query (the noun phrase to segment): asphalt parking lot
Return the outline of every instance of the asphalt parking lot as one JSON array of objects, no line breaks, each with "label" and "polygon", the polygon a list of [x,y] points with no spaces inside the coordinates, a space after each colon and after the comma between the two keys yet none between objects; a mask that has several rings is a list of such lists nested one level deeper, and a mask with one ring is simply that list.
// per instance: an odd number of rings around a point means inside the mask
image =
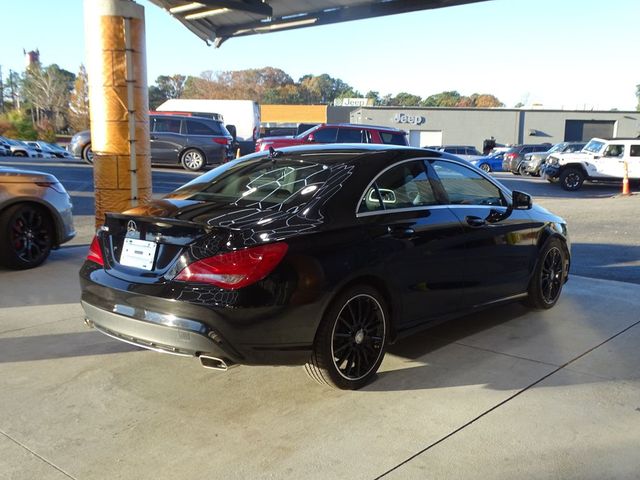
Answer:
[{"label": "asphalt parking lot", "polygon": [[[87,250],[83,244],[59,249],[41,268],[22,272],[0,271],[0,479],[324,478],[483,478],[638,478],[640,459],[637,453],[640,424],[640,315],[640,228],[637,221],[640,196],[619,197],[617,186],[590,185],[572,195],[539,179],[496,175],[511,188],[527,191],[541,204],[568,219],[573,245],[572,276],[557,307],[547,312],[531,312],[517,303],[458,319],[392,345],[375,382],[357,392],[330,391],[309,381],[301,367],[237,367],[224,374],[202,369],[195,360],[158,354],[123,344],[83,327],[76,273]],[[80,167],[73,187],[62,178],[73,169],[61,167],[58,174],[81,209],[79,192],[90,192],[90,170]],[[176,183],[184,181],[179,170],[154,172],[154,182]],[[77,241],[86,244],[90,238],[90,227]]]}]

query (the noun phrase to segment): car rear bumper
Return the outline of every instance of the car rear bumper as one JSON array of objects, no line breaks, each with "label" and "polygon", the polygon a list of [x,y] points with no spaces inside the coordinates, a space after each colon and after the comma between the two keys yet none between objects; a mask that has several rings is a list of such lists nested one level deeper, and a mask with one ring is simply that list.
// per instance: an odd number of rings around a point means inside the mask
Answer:
[{"label": "car rear bumper", "polygon": [[139,284],[140,292],[132,284],[110,277],[111,287],[102,284],[111,275],[87,261],[79,273],[82,290],[82,302],[87,324],[114,338],[149,349],[167,353],[198,357],[202,355],[215,357],[239,364],[272,365],[302,364],[308,359],[318,321],[316,314],[320,309],[316,303],[300,306],[258,306],[255,299],[249,299],[253,305],[225,307],[223,296],[217,297],[211,296],[210,301],[202,304],[200,297],[209,298],[204,291],[195,297],[199,304],[180,299],[189,295],[187,291],[180,292],[178,285],[163,287]]},{"label": "car rear bumper", "polygon": [[[136,308],[123,305],[114,305],[114,311],[107,311],[83,301],[81,303],[88,325],[95,328],[103,333],[119,340],[145,348],[162,352],[186,356],[197,356],[204,354],[227,358],[237,362],[241,360],[236,352],[225,350],[221,345],[221,340],[218,334],[214,330],[199,322],[146,310],[137,313]],[[145,320],[133,318],[135,314],[144,316]],[[171,322],[176,323],[180,326],[169,326]]]}]

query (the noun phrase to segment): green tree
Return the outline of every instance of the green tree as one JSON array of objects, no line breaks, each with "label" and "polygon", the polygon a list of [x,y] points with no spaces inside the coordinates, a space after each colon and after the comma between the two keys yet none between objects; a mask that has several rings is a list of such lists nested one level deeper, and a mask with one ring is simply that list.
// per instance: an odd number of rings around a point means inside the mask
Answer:
[{"label": "green tree", "polygon": [[69,108],[68,115],[69,123],[73,131],[80,131],[89,129],[90,123],[89,102],[88,79],[86,68],[81,64],[74,83],[74,88],[70,95]]},{"label": "green tree", "polygon": [[398,106],[406,106],[404,107],[419,106],[423,99],[419,96],[415,95],[405,92],[400,92],[394,97],[390,101],[389,105]]},{"label": "green tree", "polygon": [[459,92],[455,91],[445,91],[440,93],[432,95],[428,97],[420,103],[422,106],[431,107],[455,107],[461,101],[461,96]]}]

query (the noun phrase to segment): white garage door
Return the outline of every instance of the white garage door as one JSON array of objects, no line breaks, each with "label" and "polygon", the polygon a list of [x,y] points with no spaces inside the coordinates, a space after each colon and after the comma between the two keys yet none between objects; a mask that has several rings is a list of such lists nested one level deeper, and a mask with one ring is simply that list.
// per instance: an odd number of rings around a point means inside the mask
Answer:
[{"label": "white garage door", "polygon": [[409,133],[409,139],[410,145],[415,147],[436,146],[442,146],[442,131],[429,131],[411,130]]}]

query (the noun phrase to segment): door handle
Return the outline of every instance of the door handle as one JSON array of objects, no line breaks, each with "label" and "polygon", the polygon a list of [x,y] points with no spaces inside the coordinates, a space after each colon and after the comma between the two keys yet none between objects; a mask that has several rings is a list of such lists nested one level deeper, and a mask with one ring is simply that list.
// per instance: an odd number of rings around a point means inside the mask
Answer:
[{"label": "door handle", "polygon": [[413,228],[407,227],[388,227],[388,230],[391,235],[397,238],[409,238],[415,235],[415,231]]},{"label": "door handle", "polygon": [[467,216],[466,215],[465,220],[467,224],[474,227],[478,227],[486,225],[486,220],[479,217],[473,216]]}]

